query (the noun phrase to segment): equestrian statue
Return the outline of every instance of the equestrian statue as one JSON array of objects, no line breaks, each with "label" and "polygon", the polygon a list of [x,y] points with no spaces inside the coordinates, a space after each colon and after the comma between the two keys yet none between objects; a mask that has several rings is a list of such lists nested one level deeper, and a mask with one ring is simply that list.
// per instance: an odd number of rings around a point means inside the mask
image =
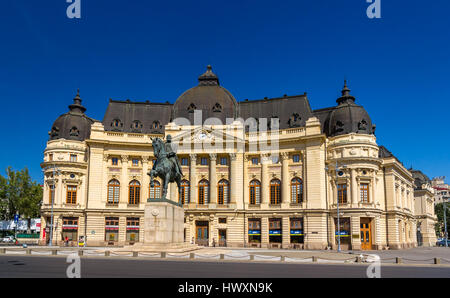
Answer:
[{"label": "equestrian statue", "polygon": [[150,177],[150,186],[154,188],[154,177],[159,177],[162,181],[163,190],[162,194],[161,199],[166,199],[168,184],[171,183],[176,182],[178,187],[178,192],[180,192],[181,179],[183,175],[179,161],[177,156],[172,147],[171,135],[167,135],[165,144],[160,138],[151,138],[154,154],[156,161],[148,174]]}]

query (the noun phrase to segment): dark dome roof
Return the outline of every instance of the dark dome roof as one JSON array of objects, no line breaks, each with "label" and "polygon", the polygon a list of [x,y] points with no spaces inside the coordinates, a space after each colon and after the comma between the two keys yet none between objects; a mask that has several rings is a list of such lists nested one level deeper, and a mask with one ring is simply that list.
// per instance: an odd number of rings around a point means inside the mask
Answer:
[{"label": "dark dome roof", "polygon": [[81,105],[81,99],[79,95],[79,89],[76,96],[74,99],[74,103],[69,106],[69,112],[58,117],[56,121],[53,123],[51,131],[49,132],[50,140],[60,139],[77,140],[82,141],[90,137],[90,133],[91,125],[94,121],[94,120],[85,115],[86,108]]},{"label": "dark dome roof", "polygon": [[212,67],[208,64],[207,71],[198,78],[199,85],[184,92],[176,101],[173,108],[173,117],[174,119],[182,117],[188,119],[193,124],[194,110],[202,110],[202,121],[212,117],[219,118],[224,125],[226,122],[226,118],[237,118],[237,104],[236,100],[230,92],[224,88],[220,86],[218,77],[212,72]]},{"label": "dark dome roof", "polygon": [[412,177],[414,178],[415,189],[421,189],[423,184],[430,184],[431,186],[431,181],[428,176],[427,176],[419,170],[415,170],[411,168],[411,169],[408,170],[412,173]]},{"label": "dark dome roof", "polygon": [[330,112],[329,117],[325,123],[324,129],[327,136],[336,136],[351,133],[374,134],[375,128],[366,110],[361,106],[355,104],[355,99],[350,93],[345,80],[344,88],[342,91],[342,96],[337,99],[338,106],[337,106]]}]

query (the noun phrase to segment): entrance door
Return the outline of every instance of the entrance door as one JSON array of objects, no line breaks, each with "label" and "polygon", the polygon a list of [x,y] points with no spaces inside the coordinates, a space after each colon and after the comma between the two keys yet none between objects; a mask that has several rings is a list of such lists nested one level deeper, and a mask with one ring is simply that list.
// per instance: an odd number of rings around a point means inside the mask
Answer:
[{"label": "entrance door", "polygon": [[209,244],[209,234],[208,223],[207,221],[205,222],[197,222],[196,225],[196,244],[204,246],[208,246]]},{"label": "entrance door", "polygon": [[360,229],[361,245],[361,249],[364,250],[371,250],[372,248],[372,242],[371,237],[372,239],[371,230],[371,222],[370,218],[361,218],[360,221]]}]

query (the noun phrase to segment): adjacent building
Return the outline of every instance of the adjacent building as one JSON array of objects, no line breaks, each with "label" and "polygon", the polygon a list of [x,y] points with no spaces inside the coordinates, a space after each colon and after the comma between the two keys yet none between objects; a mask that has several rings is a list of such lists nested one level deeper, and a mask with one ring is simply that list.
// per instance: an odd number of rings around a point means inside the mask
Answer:
[{"label": "adjacent building", "polygon": [[[126,245],[143,241],[143,214],[147,198],[158,198],[161,193],[160,180],[151,188],[148,173],[155,161],[150,139],[172,136],[184,175],[179,194],[174,183],[170,185],[168,197],[183,204],[185,211],[185,240],[203,245],[308,249],[336,248],[339,235],[343,249],[399,249],[418,246],[417,233],[419,224],[423,242],[432,243],[434,210],[428,206],[430,193],[428,189],[419,190],[414,177],[390,151],[376,143],[375,127],[365,109],[357,104],[346,83],[334,107],[312,110],[306,94],[238,101],[221,84],[209,65],[207,71],[198,78],[198,85],[181,94],[173,103],[138,102],[110,100],[102,122],[88,117],[78,92],[67,113],[60,116],[51,127],[42,165],[45,174],[44,199],[42,207],[42,222],[41,243],[48,241],[53,206],[54,224],[53,242],[59,243],[67,237],[75,242],[82,235],[88,245]],[[337,217],[339,204],[339,228]]]}]

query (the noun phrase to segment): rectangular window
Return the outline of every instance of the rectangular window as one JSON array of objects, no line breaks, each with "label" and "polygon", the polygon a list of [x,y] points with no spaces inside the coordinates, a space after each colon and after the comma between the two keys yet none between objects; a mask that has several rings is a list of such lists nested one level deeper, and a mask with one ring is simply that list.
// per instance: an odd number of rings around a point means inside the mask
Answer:
[{"label": "rectangular window", "polygon": [[252,164],[254,165],[258,165],[259,163],[259,158],[252,158]]},{"label": "rectangular window", "polygon": [[67,186],[67,192],[66,203],[69,204],[76,204],[76,200],[77,188],[76,186]]},{"label": "rectangular window", "polygon": [[53,204],[53,201],[55,193],[55,185],[50,185],[49,188],[49,204]]},{"label": "rectangular window", "polygon": [[115,157],[111,159],[112,165],[117,166],[118,164],[118,158]]},{"label": "rectangular window", "polygon": [[208,165],[208,162],[206,157],[202,157],[201,160],[201,165]]},{"label": "rectangular window", "polygon": [[346,204],[347,202],[347,184],[338,184],[337,187],[338,195],[338,199],[340,204]]},{"label": "rectangular window", "polygon": [[228,160],[227,157],[221,157],[220,160],[220,164],[223,165],[227,165],[228,164]]},{"label": "rectangular window", "polygon": [[115,242],[118,241],[119,223],[119,218],[115,217],[106,217],[105,220],[105,241],[111,242]]},{"label": "rectangular window", "polygon": [[296,154],[292,157],[294,163],[296,163],[300,162],[300,155]]},{"label": "rectangular window", "polygon": [[181,165],[186,166],[188,166],[188,158],[182,158],[181,161]]},{"label": "rectangular window", "polygon": [[137,159],[132,159],[132,166],[139,166],[139,160]]},{"label": "rectangular window", "polygon": [[361,183],[360,186],[360,196],[361,202],[366,203],[370,202],[369,201],[369,184],[367,183]]},{"label": "rectangular window", "polygon": [[49,157],[49,161],[53,161],[53,154],[49,154],[48,157]]},{"label": "rectangular window", "polygon": [[77,155],[75,155],[71,154],[70,157],[70,161],[73,162],[77,162]]},{"label": "rectangular window", "polygon": [[140,219],[138,218],[127,218],[126,235],[126,240],[130,242],[137,242],[139,241],[139,237]]},{"label": "rectangular window", "polygon": [[219,224],[226,224],[227,222],[227,218],[219,218],[218,220]]},{"label": "rectangular window", "polygon": [[279,163],[279,157],[277,156],[273,156],[272,159],[272,163],[275,164]]}]

